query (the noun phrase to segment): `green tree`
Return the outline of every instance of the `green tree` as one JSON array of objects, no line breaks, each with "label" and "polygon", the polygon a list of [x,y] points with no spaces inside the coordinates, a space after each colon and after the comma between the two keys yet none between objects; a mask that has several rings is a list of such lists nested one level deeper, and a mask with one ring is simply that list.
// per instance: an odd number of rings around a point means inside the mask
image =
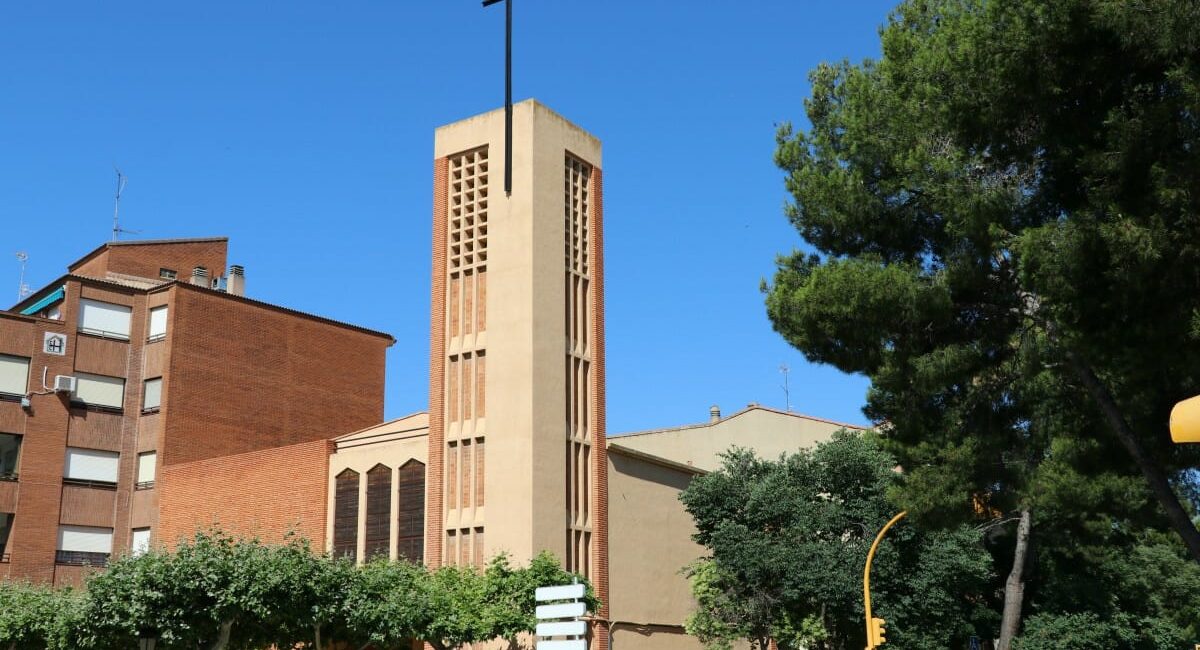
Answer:
[{"label": "green tree", "polygon": [[122,557],[109,564],[108,570],[90,577],[76,640],[79,646],[100,650],[132,647],[143,630],[154,630],[159,634],[161,647],[194,649],[257,648],[275,644],[281,647],[327,647],[345,615],[342,599],[353,569],[348,563],[313,554],[306,541],[292,537],[285,545],[267,545],[256,539],[237,538],[216,530],[197,533],[192,540],[182,542],[172,553],[157,548],[136,557]]},{"label": "green tree", "polygon": [[[280,546],[212,530],[201,532],[172,551],[157,548],[138,556],[117,558],[105,572],[92,575],[83,594],[0,581],[0,648],[83,648],[93,650],[121,650],[135,646],[141,633],[150,629],[159,635],[159,646],[168,650],[249,650],[267,647],[320,650],[344,648],[408,649],[416,639],[443,650],[502,638],[514,646],[520,634],[533,632],[536,625],[534,591],[537,587],[583,581],[581,577],[563,570],[553,555],[541,553],[525,567],[514,567],[505,555],[496,556],[485,568],[447,566],[431,570],[423,565],[378,559],[358,568],[348,561],[313,552],[307,540],[291,536]],[[599,606],[589,584],[586,600],[593,612]]]},{"label": "green tree", "polygon": [[36,586],[28,583],[4,580],[0,582],[0,647],[9,650],[66,650],[72,647],[70,640],[70,631],[78,620],[80,601],[79,593],[69,589],[58,590],[45,586]]},{"label": "green tree", "polygon": [[427,615],[423,629],[418,630],[416,637],[429,643],[438,650],[446,650],[470,643],[501,639],[515,647],[519,634],[533,632],[536,626],[534,590],[538,587],[567,584],[577,581],[586,584],[588,609],[595,612],[599,604],[590,585],[582,577],[563,570],[554,555],[544,552],[534,558],[528,567],[514,568],[506,555],[501,554],[492,559],[482,572],[471,567],[451,566],[440,567],[429,572],[428,600],[422,603]]},{"label": "green tree", "polygon": [[[710,647],[725,647],[740,638],[764,649],[771,639],[788,648],[837,649],[862,647],[865,641],[861,574],[867,551],[877,531],[895,512],[886,495],[900,479],[894,458],[882,450],[874,436],[843,431],[814,449],[769,462],[744,449],[726,453],[720,470],[694,480],[680,497],[697,524],[696,541],[706,547],[710,555],[688,569],[699,608],[686,625]],[[985,598],[991,578],[991,561],[977,531],[962,526],[948,531],[923,532],[902,524],[889,533],[875,560],[872,582],[877,614],[888,620],[889,642],[899,648],[943,648],[966,639],[992,622]]]},{"label": "green tree", "polygon": [[[808,132],[781,129],[776,157],[794,200],[788,216],[818,253],[785,256],[766,301],[774,327],[809,358],[872,378],[867,412],[890,423],[894,449],[904,466],[964,506],[999,485],[1009,487],[1014,507],[1027,508],[1029,472],[1065,437],[1082,439],[1094,470],[1114,476],[1136,473],[1195,559],[1200,560],[1200,535],[1171,484],[1177,470],[1195,465],[1197,454],[1171,445],[1164,427],[1171,404],[1200,390],[1200,277],[1193,271],[1200,256],[1200,121],[1200,42],[1193,27],[1200,15],[1195,1],[1166,0],[1132,3],[1103,0],[913,0],[900,5],[882,31],[883,57],[877,61],[823,65],[813,72]],[[1066,430],[1053,426],[1069,420],[1081,428]]]}]

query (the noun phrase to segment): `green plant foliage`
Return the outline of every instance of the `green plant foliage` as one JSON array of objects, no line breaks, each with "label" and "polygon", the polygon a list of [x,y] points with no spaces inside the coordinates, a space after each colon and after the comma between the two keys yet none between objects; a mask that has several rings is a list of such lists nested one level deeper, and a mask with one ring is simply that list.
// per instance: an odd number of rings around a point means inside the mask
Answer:
[{"label": "green plant foliage", "polygon": [[824,64],[812,72],[808,130],[780,129],[776,157],[793,200],[786,214],[813,250],[784,256],[767,294],[767,311],[776,329],[810,359],[872,378],[867,413],[888,424],[888,446],[911,476],[900,496],[917,515],[950,523],[989,513],[1032,507],[1036,526],[1046,506],[1064,512],[1069,504],[1103,503],[1071,526],[1101,528],[1119,518],[1138,525],[1173,526],[1200,560],[1200,540],[1163,477],[1194,497],[1194,481],[1177,471],[1197,466],[1198,451],[1171,445],[1166,433],[1167,413],[1176,401],[1200,392],[1200,226],[1200,40],[1196,36],[1200,5],[1190,0],[1154,0],[1137,4],[1112,0],[911,0],[900,4],[881,31],[882,59]]},{"label": "green plant foliage", "polygon": [[0,581],[0,646],[8,650],[66,650],[71,648],[70,633],[79,617],[80,595],[71,589],[58,590],[43,586],[37,586],[24,582]]},{"label": "green plant foliage", "polygon": [[[858,648],[865,644],[862,595],[862,570],[869,547],[879,529],[895,514],[886,494],[899,480],[894,459],[882,449],[872,435],[842,431],[813,449],[768,462],[745,450],[727,451],[720,470],[695,479],[680,497],[697,525],[696,541],[707,548],[710,555],[687,569],[699,608],[688,620],[686,628],[712,648],[726,648],[741,638],[763,649],[771,639],[786,647],[816,650]],[[994,617],[984,603],[991,578],[991,558],[982,546],[980,534],[968,528],[924,532],[902,523],[888,534],[875,559],[872,580],[877,615],[888,619],[889,643],[900,649],[944,648],[986,628]]]},{"label": "green plant foliage", "polygon": [[[496,556],[483,570],[452,566],[430,569],[418,564],[376,560],[359,567],[346,560],[315,553],[306,540],[291,536],[280,546],[212,530],[200,532],[171,551],[156,548],[135,557],[120,557],[109,564],[108,570],[91,576],[83,593],[0,581],[0,648],[120,650],[136,647],[141,633],[153,630],[165,650],[256,650],[266,647],[317,650],[370,647],[379,650],[408,650],[416,639],[443,650],[500,638],[514,645],[519,635],[532,632],[536,625],[534,591],[537,587],[587,581],[564,570],[550,553],[539,554],[526,567],[514,567],[505,555]],[[593,612],[600,607],[589,584],[586,601]]]}]

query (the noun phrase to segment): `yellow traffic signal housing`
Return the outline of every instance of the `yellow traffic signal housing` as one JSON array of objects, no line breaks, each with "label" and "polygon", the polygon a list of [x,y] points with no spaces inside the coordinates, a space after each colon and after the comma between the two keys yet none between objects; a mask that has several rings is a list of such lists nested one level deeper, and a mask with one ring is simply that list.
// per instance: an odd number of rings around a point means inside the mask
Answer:
[{"label": "yellow traffic signal housing", "polygon": [[1200,395],[1177,403],[1172,410],[1170,418],[1170,430],[1172,439],[1176,443],[1200,443]]},{"label": "yellow traffic signal housing", "polygon": [[886,642],[886,631],[885,627],[886,623],[885,619],[874,617],[871,620],[869,644],[869,648],[874,648]]}]

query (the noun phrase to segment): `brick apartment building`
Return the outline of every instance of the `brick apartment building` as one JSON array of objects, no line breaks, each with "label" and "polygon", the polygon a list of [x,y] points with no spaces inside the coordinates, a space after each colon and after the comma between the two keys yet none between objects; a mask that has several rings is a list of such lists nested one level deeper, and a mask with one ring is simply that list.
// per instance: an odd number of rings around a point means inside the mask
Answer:
[{"label": "brick apartment building", "polygon": [[[389,335],[246,298],[242,267],[226,267],[226,238],[106,243],[68,267],[68,273],[0,315],[0,576],[75,585],[90,568],[104,565],[110,555],[170,540],[159,531],[186,534],[199,523],[189,517],[225,490],[261,485],[248,467],[242,485],[216,485],[203,473],[173,471],[174,467],[203,469],[205,463],[229,463],[260,450],[289,448],[288,465],[305,456],[295,450],[308,450],[322,472],[332,436],[377,423],[382,419],[385,351],[395,341]],[[325,524],[324,499],[317,499],[309,509],[291,509],[289,526],[321,532]],[[325,474],[306,478],[323,490]],[[276,483],[282,495],[289,485]]]}]

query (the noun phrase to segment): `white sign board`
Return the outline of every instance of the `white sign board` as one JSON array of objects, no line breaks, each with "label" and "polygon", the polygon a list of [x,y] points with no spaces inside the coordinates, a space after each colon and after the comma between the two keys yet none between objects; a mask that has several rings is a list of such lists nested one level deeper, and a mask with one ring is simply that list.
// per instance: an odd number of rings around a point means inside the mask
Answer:
[{"label": "white sign board", "polygon": [[585,585],[581,583],[568,585],[536,588],[535,593],[535,601],[542,602],[558,600],[573,600],[583,598],[585,593]]},{"label": "white sign board", "polygon": [[544,587],[535,589],[535,600],[544,604],[536,606],[535,615],[539,621],[536,627],[536,650],[587,650],[587,622],[577,619],[586,613],[587,605],[581,600],[586,594],[585,584],[577,584]]},{"label": "white sign board", "polygon": [[535,615],[538,620],[552,619],[571,618],[581,616],[586,612],[586,604],[582,602],[573,602],[569,603],[565,603],[546,605],[540,605],[536,607]]},{"label": "white sign board", "polygon": [[61,333],[47,332],[44,334],[43,353],[48,354],[62,356],[66,355],[67,336]]},{"label": "white sign board", "polygon": [[571,636],[582,636],[586,634],[587,623],[584,621],[563,621],[561,622],[552,622],[538,623],[536,627],[536,635],[540,637]]}]

